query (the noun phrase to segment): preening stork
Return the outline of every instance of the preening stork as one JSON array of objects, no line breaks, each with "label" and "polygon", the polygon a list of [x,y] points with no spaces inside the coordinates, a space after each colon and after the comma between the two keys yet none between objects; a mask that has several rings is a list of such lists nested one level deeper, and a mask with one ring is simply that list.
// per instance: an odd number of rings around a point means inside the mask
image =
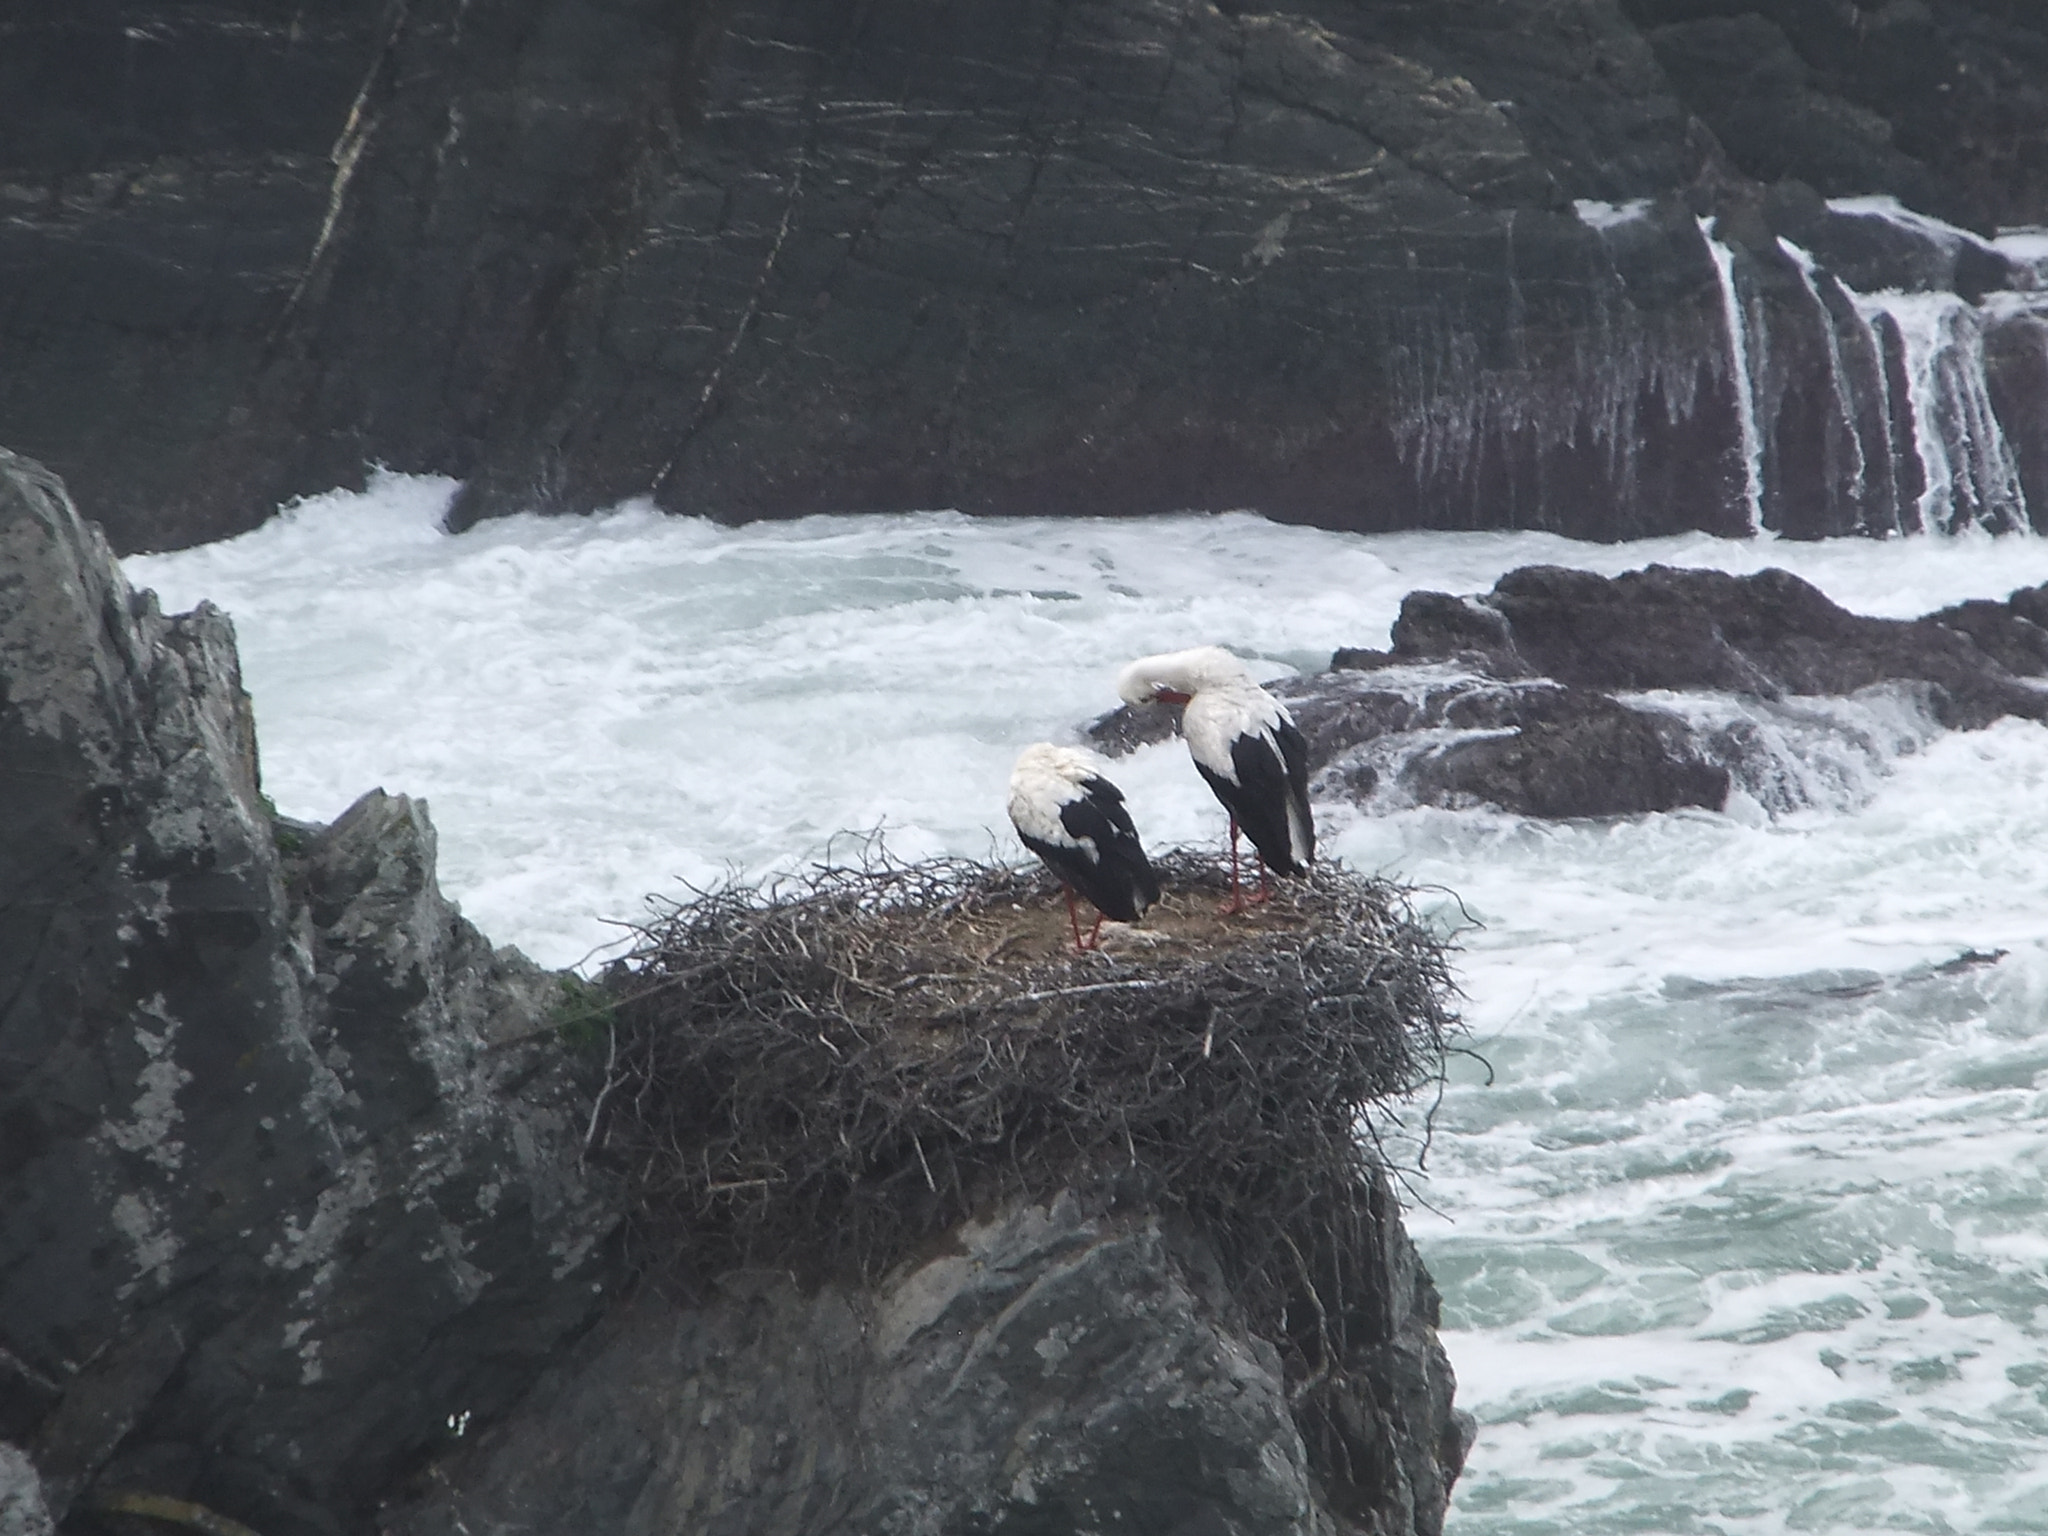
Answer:
[{"label": "preening stork", "polygon": [[[1183,705],[1182,730],[1196,767],[1231,816],[1232,912],[1270,896],[1267,869],[1290,875],[1305,874],[1314,860],[1315,834],[1307,790],[1307,743],[1282,703],[1258,684],[1238,657],[1219,647],[1207,646],[1144,658],[1130,664],[1119,677],[1118,694],[1128,704],[1177,703]],[[1253,842],[1261,863],[1260,895],[1248,899],[1240,892],[1237,845],[1240,830]]]},{"label": "preening stork", "polygon": [[[1119,789],[1100,772],[1101,761],[1086,751],[1041,743],[1026,748],[1016,762],[1009,784],[1008,813],[1024,844],[1063,880],[1076,950],[1097,948],[1103,918],[1135,923],[1160,896],[1160,888]],[[1096,908],[1099,915],[1087,939],[1083,939],[1074,902],[1076,890]]]}]

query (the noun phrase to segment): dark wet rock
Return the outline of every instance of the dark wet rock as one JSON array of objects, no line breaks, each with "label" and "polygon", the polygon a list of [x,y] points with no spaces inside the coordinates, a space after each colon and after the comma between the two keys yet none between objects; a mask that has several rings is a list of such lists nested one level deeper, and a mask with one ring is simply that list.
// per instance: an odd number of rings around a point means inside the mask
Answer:
[{"label": "dark wet rock", "polygon": [[1437,804],[1481,803],[1519,814],[1556,818],[1666,811],[1685,806],[1719,809],[1726,804],[1733,777],[1727,767],[1701,760],[1685,721],[1673,715],[1630,708],[1590,690],[1557,690],[1570,706],[1545,718],[1527,718],[1509,734],[1468,737],[1419,755],[1407,770],[1406,783],[1419,800]]},{"label": "dark wet rock", "polygon": [[1733,777],[1680,715],[1664,709],[1630,707],[1601,692],[1523,675],[1466,669],[1470,654],[1441,667],[1392,664],[1375,675],[1348,667],[1279,687],[1308,740],[1316,792],[1389,808],[1413,803],[1458,808],[1487,804],[1516,814],[1550,817],[1622,816],[1692,806],[1719,809],[1726,803]]},{"label": "dark wet rock", "polygon": [[149,594],[134,594],[56,480],[31,462],[0,454],[0,1128],[0,1408],[28,1445],[58,1517],[93,1485],[133,1486],[214,1506],[271,1534],[352,1529],[378,1487],[447,1438],[450,1412],[500,1410],[527,1386],[547,1355],[594,1318],[604,1292],[600,1244],[618,1212],[578,1168],[584,1100],[546,1023],[559,983],[511,950],[494,950],[435,889],[433,835],[422,804],[375,792],[286,852],[260,795],[253,733],[227,618],[211,608],[166,619]]},{"label": "dark wet rock", "polygon": [[[1737,788],[1774,813],[1840,794],[1938,729],[1976,729],[2006,715],[2048,721],[2048,690],[2025,679],[2048,676],[2048,588],[2022,589],[2003,602],[1968,602],[1912,622],[1852,615],[1805,581],[1777,569],[1746,576],[1654,566],[1614,578],[1551,566],[1510,571],[1486,594],[1409,593],[1392,628],[1390,649],[1340,648],[1328,672],[1273,682],[1306,737],[1315,793],[1377,807],[1486,805],[1542,817],[1627,815],[1689,806],[1722,809]],[[1125,709],[1096,721],[1087,734],[1102,751],[1123,752],[1172,733],[1172,721]]]},{"label": "dark wet rock", "polygon": [[1473,1427],[1450,1407],[1451,1375],[1434,1336],[1437,1295],[1395,1222],[1386,1226],[1384,1319],[1370,1347],[1373,1402],[1359,1404],[1358,1464],[1381,1474],[1327,1502],[1289,1409],[1278,1353],[1245,1331],[1207,1247],[1106,1201],[1064,1195],[1047,1205],[1015,1205],[964,1227],[867,1293],[829,1285],[806,1293],[780,1272],[735,1273],[694,1307],[647,1292],[615,1314],[537,1389],[527,1409],[435,1469],[430,1497],[383,1516],[392,1536],[447,1536],[478,1529],[596,1530],[631,1536],[717,1524],[736,1531],[917,1533],[1102,1529],[1263,1533],[1436,1532]]},{"label": "dark wet rock", "polygon": [[2043,403],[2048,401],[2048,315],[2022,312],[1997,318],[1985,337],[1987,394],[2013,454],[2015,468],[2037,533],[2048,532],[2048,410]]},{"label": "dark wet rock", "polygon": [[1644,33],[1672,90],[1710,128],[1735,164],[1760,181],[1794,176],[1831,195],[1888,192],[1964,225],[1983,228],[2040,222],[2048,182],[2048,31],[2037,8],[2004,4],[1835,4],[1828,0],[1777,0],[1770,5],[1693,0],[1621,0],[1621,8]]},{"label": "dark wet rock", "polygon": [[1181,716],[1181,706],[1171,705],[1132,706],[1125,704],[1091,722],[1084,733],[1091,747],[1113,757],[1126,755],[1141,746],[1168,739],[1178,734]]},{"label": "dark wet rock", "polygon": [[1657,12],[1695,14],[1646,28],[1645,34],[1662,69],[1736,164],[1764,183],[1796,178],[1834,196],[1892,187],[1923,206],[1935,190],[1927,169],[1895,146],[1889,122],[1880,113],[1825,90],[1777,21],[1753,10],[1732,14],[1697,14],[1701,8],[1650,2],[1627,7],[1638,17]]},{"label": "dark wet rock", "polygon": [[2048,716],[2048,693],[2023,683],[1958,629],[1933,618],[1909,622],[1851,614],[1802,579],[1775,568],[1747,576],[1654,566],[1612,578],[1556,567],[1526,567],[1507,573],[1481,598],[1453,599],[1441,594],[1410,594],[1393,629],[1393,654],[1412,660],[1433,660],[1465,650],[1440,631],[1446,604],[1469,603],[1505,624],[1504,641],[1486,651],[1489,668],[1499,674],[1540,675],[1568,685],[1627,691],[1711,690],[1778,698],[1788,695],[1844,695],[1887,682],[1927,682],[1935,718],[1946,728],[1974,729],[2006,714],[2037,720]]},{"label": "dark wet rock", "polygon": [[224,5],[11,7],[0,75],[0,263],[0,440],[55,466],[85,504],[99,511],[119,549],[179,547],[252,527],[269,509],[246,504],[227,475],[234,434],[248,422],[267,345],[299,286],[321,230],[338,169],[330,157],[386,30],[385,0],[344,0],[305,10],[245,0]]},{"label": "dark wet rock", "polygon": [[2048,676],[2048,586],[2017,591],[2004,601],[1972,600],[1930,614],[1927,621],[1966,633],[1982,652],[2015,676],[2030,677]]},{"label": "dark wet rock", "polygon": [[[1983,0],[1861,8],[1814,0],[1757,9],[1669,0],[1472,0],[1251,8],[1196,0],[1041,0],[934,11],[924,0],[823,7],[806,0],[357,0],[289,17],[267,0],[228,0],[199,12],[161,3],[73,8],[12,24],[0,109],[0,434],[63,469],[129,549],[183,544],[251,527],[286,496],[359,482],[368,461],[466,479],[457,521],[532,507],[580,510],[651,492],[667,508],[731,518],[949,505],[980,512],[1122,513],[1243,506],[1335,527],[1527,527],[1601,538],[1748,526],[1742,434],[1720,283],[1698,215],[1733,249],[1761,374],[1765,523],[1802,536],[1918,526],[1912,417],[1887,411],[1885,323],[1854,320],[1831,276],[1809,291],[1777,237],[1797,239],[1859,288],[2007,289],[2022,275],[1987,248],[1828,213],[1818,194],[1880,191],[1977,227],[2048,221],[2048,28],[2029,8]],[[2043,384],[2024,356],[2000,363],[1998,419],[2019,436],[2042,418]],[[2015,527],[2026,512],[2002,487],[1965,505],[1960,520]]]}]

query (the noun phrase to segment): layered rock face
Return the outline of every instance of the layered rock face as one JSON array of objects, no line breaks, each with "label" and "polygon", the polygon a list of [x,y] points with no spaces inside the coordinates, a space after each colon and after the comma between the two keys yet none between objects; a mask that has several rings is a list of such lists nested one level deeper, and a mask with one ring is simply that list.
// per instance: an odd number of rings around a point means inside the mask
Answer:
[{"label": "layered rock face", "polygon": [[1370,1189],[1369,1287],[1345,1302],[1358,1395],[1339,1429],[1349,1473],[1331,1477],[1304,1443],[1278,1352],[1251,1332],[1210,1248],[1111,1188],[1011,1202],[929,1242],[875,1287],[845,1282],[801,1291],[783,1274],[728,1273],[706,1295],[622,1294],[612,1235],[626,1213],[616,1181],[585,1166],[603,1080],[561,1042],[562,981],[481,937],[435,888],[433,832],[421,804],[373,790],[327,827],[276,820],[264,802],[229,621],[210,607],[169,619],[129,587],[54,475],[0,453],[0,1531],[40,1536],[64,1520],[155,1513],[218,1530],[223,1515],[271,1536],[480,1530],[511,1522],[558,1530],[1051,1531],[1098,1527],[1277,1533],[1435,1533],[1472,1436],[1436,1335],[1437,1299],[1383,1182]]},{"label": "layered rock face", "polygon": [[251,526],[284,496],[357,481],[367,460],[466,479],[458,521],[527,507],[583,509],[650,492],[666,507],[730,518],[949,505],[976,511],[1122,513],[1243,506],[1335,527],[1536,527],[1607,539],[1684,528],[1825,535],[2048,518],[2048,340],[2038,270],[1956,230],[1822,201],[1882,192],[1967,226],[2048,222],[2048,22],[2014,5],[1630,0],[1224,5],[1205,0],[1030,0],[1015,4],[439,0],[333,6],[312,26],[263,0],[240,0],[201,19],[158,7],[21,24],[20,51],[46,81],[8,101],[0,258],[17,298],[0,316],[0,429],[72,474],[127,548],[183,543]]}]

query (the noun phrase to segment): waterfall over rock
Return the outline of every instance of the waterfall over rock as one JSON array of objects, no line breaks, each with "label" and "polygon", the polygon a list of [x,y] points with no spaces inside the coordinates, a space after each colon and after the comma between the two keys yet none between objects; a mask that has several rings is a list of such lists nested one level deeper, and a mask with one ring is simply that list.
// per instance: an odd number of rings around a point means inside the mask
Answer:
[{"label": "waterfall over rock", "polygon": [[1427,6],[1213,5],[1204,0],[1042,0],[934,13],[924,0],[823,8],[807,1],[349,0],[310,25],[234,0],[197,21],[175,6],[57,15],[11,33],[25,87],[0,105],[0,263],[13,297],[0,316],[0,436],[54,464],[106,518],[118,548],[168,548],[251,527],[288,497],[361,484],[367,463],[463,479],[455,522],[525,510],[587,511],[638,496],[727,520],[866,510],[1119,514],[1246,508],[1335,529],[1522,528],[1612,540],[1685,530],[1817,535],[2038,527],[2048,515],[2048,352],[2038,263],[1992,232],[2048,223],[2048,21],[2032,7],[1976,0],[1704,18],[1666,0],[1448,0]]}]

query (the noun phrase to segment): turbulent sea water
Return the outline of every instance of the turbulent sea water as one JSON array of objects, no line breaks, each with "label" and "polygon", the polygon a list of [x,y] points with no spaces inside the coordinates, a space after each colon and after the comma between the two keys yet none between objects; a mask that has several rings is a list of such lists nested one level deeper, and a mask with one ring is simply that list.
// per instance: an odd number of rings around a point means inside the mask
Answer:
[{"label": "turbulent sea water", "polygon": [[[1481,1434],[1452,1509],[1452,1533],[2048,1531],[2048,730],[2018,722],[1951,736],[1875,705],[1830,707],[1854,740],[1787,748],[1805,809],[1779,814],[1744,796],[1727,812],[1555,824],[1485,812],[1320,810],[1327,853],[1429,887],[1432,915],[1459,930],[1473,1059],[1459,1058],[1408,1218],[1445,1295],[1445,1340]],[[371,785],[428,797],[441,835],[443,884],[488,934],[560,966],[600,953],[649,894],[789,868],[819,855],[836,832],[880,827],[897,853],[1021,857],[1000,808],[1010,760],[1030,740],[1063,737],[1109,706],[1118,663],[1143,652],[1222,641],[1271,674],[1320,667],[1337,645],[1380,645],[1407,590],[1483,590],[1502,570],[1539,561],[1616,572],[1650,563],[1795,570],[1856,611],[1898,617],[2048,579],[2048,540],[1969,538],[1794,544],[1685,537],[1598,547],[1535,534],[1342,536],[1231,515],[1128,522],[896,516],[725,528],[632,507],[592,520],[505,519],[452,538],[437,529],[449,483],[385,477],[366,494],[317,497],[237,541],[126,563],[173,610],[209,598],[235,617],[261,735],[265,786],[286,813],[328,820]],[[1117,770],[1150,844],[1220,842],[1222,816],[1175,742],[1143,751]]]}]

